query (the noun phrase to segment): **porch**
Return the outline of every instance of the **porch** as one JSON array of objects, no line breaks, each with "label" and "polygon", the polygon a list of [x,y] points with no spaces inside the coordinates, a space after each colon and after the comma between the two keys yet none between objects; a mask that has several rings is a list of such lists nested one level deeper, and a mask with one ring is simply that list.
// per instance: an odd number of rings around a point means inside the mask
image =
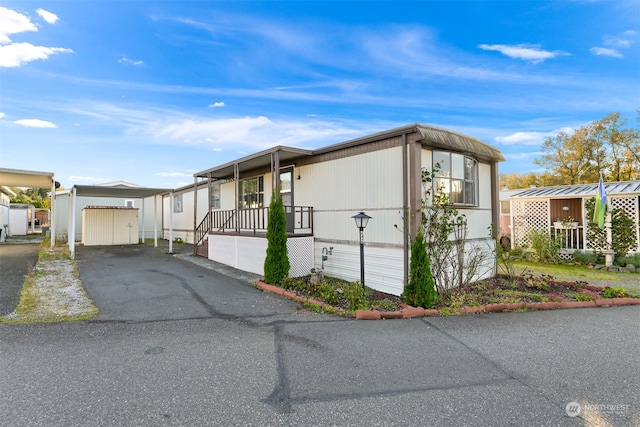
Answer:
[{"label": "porch", "polygon": [[[195,242],[196,253],[201,256],[208,257],[208,243],[207,238],[209,234],[250,236],[266,238],[269,213],[269,207],[261,207],[236,210],[212,210],[207,213],[195,230]],[[313,236],[313,206],[284,206],[287,223],[287,233],[289,237],[302,237]]]}]

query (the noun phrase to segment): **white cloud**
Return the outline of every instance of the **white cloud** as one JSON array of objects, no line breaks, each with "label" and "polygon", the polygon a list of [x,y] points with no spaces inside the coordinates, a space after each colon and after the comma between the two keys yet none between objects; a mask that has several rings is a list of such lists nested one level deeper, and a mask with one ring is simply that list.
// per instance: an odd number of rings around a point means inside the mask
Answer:
[{"label": "white cloud", "polygon": [[0,67],[17,67],[27,62],[42,59],[47,59],[49,56],[60,53],[75,53],[72,49],[52,47],[36,46],[29,43],[14,43],[12,44],[0,46]]},{"label": "white cloud", "polygon": [[0,119],[5,117],[7,115],[5,113],[1,112],[0,113]]},{"label": "white cloud", "polygon": [[114,180],[110,178],[102,178],[87,176],[77,176],[73,175],[68,177],[68,181],[73,182],[97,183],[110,182]]},{"label": "white cloud", "polygon": [[605,56],[617,58],[622,58],[624,57],[618,50],[609,48],[599,47],[592,47],[590,50],[591,53],[598,56]]},{"label": "white cloud", "polygon": [[626,48],[630,47],[634,43],[634,39],[636,35],[636,31],[628,30],[618,35],[612,36],[613,35],[605,36],[603,39],[604,44],[609,47]]},{"label": "white cloud", "polygon": [[[11,42],[10,35],[30,31],[38,31],[37,25],[36,27],[27,16],[4,7],[0,7],[0,67],[18,67],[25,63],[35,60],[42,59],[46,59],[50,56],[59,53],[73,53],[73,50],[65,48],[38,46],[26,42],[16,43]],[[54,23],[58,19],[56,15],[39,8],[36,12],[49,23]]]},{"label": "white cloud", "polygon": [[0,7],[0,43],[5,44],[11,42],[9,35],[29,31],[38,31],[38,29],[30,20],[27,16],[6,8],[4,7]]},{"label": "white cloud", "polygon": [[17,120],[12,123],[27,127],[42,128],[58,128],[55,124],[51,122],[38,119],[20,119],[22,120]]},{"label": "white cloud", "polygon": [[156,174],[157,176],[170,177],[191,177],[194,175],[192,174],[180,172],[161,172]]},{"label": "white cloud", "polygon": [[125,57],[123,57],[118,60],[119,63],[128,64],[136,66],[144,65],[144,62],[140,60],[132,60]]},{"label": "white cloud", "polygon": [[629,48],[635,41],[636,32],[632,30],[628,30],[618,35],[608,35],[603,38],[603,44],[608,47],[601,47],[597,46],[590,49],[591,53],[598,56],[606,56],[616,58],[624,58],[624,55],[618,50]]},{"label": "white cloud", "polygon": [[37,15],[41,16],[47,23],[51,24],[55,24],[58,20],[59,19],[57,15],[43,9],[40,8],[35,11],[39,14]]},{"label": "white cloud", "polygon": [[561,56],[566,56],[571,54],[559,50],[551,51],[541,49],[539,45],[531,44],[524,44],[508,45],[496,44],[492,45],[486,44],[481,44],[477,46],[482,50],[497,51],[508,57],[516,59],[520,59],[534,63],[538,63]]},{"label": "white cloud", "polygon": [[548,132],[528,131],[521,131],[510,134],[510,135],[495,137],[495,140],[503,145],[507,146],[516,145],[537,146],[541,145],[546,139],[557,136],[561,132],[569,135],[573,133],[575,129],[568,127],[565,127]]},{"label": "white cloud", "polygon": [[209,108],[217,108],[224,107],[225,105],[225,103],[223,102],[216,102],[214,103],[209,105]]}]

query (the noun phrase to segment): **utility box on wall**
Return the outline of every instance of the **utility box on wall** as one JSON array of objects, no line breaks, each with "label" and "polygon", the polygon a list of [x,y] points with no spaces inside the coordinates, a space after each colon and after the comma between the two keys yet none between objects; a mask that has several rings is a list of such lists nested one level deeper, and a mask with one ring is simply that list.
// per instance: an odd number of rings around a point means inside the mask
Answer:
[{"label": "utility box on wall", "polygon": [[82,210],[82,242],[85,246],[106,245],[116,245],[137,244],[139,241],[139,229],[138,208],[106,206],[88,206]]}]

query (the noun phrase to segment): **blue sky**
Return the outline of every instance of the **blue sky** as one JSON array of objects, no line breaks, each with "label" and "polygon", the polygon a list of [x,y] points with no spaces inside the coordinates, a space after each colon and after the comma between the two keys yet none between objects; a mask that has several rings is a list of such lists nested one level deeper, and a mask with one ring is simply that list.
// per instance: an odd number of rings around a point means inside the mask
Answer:
[{"label": "blue sky", "polygon": [[193,173],[275,145],[316,148],[415,122],[440,126],[473,136],[501,149],[507,161],[500,164],[500,173],[536,171],[533,161],[545,138],[571,130],[618,110],[634,126],[640,106],[640,3],[636,1],[387,1],[260,1],[0,1],[0,167],[54,172],[64,187],[122,180],[146,186],[173,188],[193,183]]}]

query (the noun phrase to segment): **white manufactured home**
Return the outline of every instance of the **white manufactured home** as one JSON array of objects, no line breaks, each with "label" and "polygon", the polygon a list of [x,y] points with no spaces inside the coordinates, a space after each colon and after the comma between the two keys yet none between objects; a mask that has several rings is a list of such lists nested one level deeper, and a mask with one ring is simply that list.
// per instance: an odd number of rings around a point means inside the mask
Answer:
[{"label": "white manufactured home", "polygon": [[[318,149],[310,150],[279,146],[196,173],[193,187],[175,190],[173,207],[182,202],[182,212],[172,212],[174,230],[185,230],[185,238],[195,243],[197,252],[213,260],[247,271],[262,274],[267,242],[265,238],[269,205],[273,188],[280,188],[288,220],[288,245],[292,276],[307,275],[312,268],[323,268],[324,274],[349,280],[360,279],[360,234],[351,216],[363,211],[372,218],[364,231],[366,285],[372,288],[397,295],[402,294],[408,275],[410,241],[417,231],[421,216],[423,190],[422,169],[431,170],[437,162],[441,168],[434,184],[446,191],[458,210],[468,218],[468,243],[493,247],[494,241],[489,235],[489,227],[498,223],[498,162],[505,160],[498,150],[476,139],[440,128],[419,124],[414,124]],[[168,216],[167,203],[163,203],[165,220]],[[189,219],[194,232],[186,232]],[[491,274],[494,270],[496,260],[492,260]]]}]

